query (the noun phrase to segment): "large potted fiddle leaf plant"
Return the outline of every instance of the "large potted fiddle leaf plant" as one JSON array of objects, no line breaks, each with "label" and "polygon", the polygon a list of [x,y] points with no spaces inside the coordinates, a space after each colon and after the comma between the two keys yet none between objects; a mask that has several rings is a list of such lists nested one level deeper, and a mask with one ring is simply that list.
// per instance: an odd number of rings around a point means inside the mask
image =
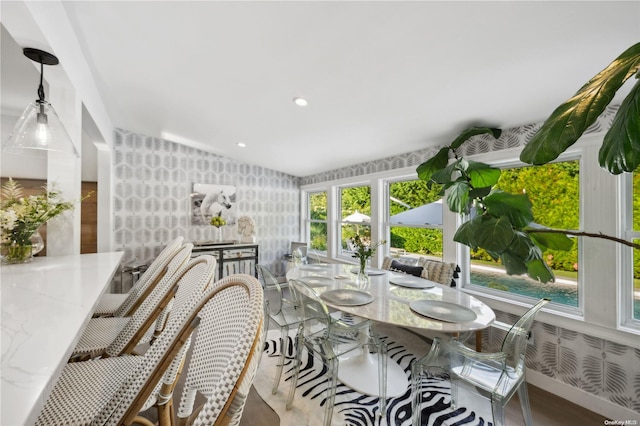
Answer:
[{"label": "large potted fiddle leaf plant", "polygon": [[[554,281],[554,274],[541,256],[545,249],[567,250],[573,245],[567,235],[605,238],[639,249],[639,245],[603,234],[542,228],[534,223],[531,203],[526,194],[511,194],[495,188],[501,173],[499,168],[459,157],[457,150],[473,136],[485,134],[498,138],[502,130],[493,128],[472,128],[466,130],[449,145],[442,148],[432,157],[417,168],[418,176],[430,184],[441,184],[449,210],[471,218],[458,228],[453,239],[474,249],[483,248],[496,260],[500,260],[509,275],[525,274],[542,282]],[[579,139],[613,99],[617,90],[632,76],[640,77],[640,42],[627,50],[587,83],[570,99],[558,107],[544,123],[541,128],[523,150],[520,157],[523,162],[538,165],[552,161]],[[600,165],[613,174],[634,171],[640,163],[640,81],[638,81],[619,107],[611,127],[605,136],[599,155]]]}]

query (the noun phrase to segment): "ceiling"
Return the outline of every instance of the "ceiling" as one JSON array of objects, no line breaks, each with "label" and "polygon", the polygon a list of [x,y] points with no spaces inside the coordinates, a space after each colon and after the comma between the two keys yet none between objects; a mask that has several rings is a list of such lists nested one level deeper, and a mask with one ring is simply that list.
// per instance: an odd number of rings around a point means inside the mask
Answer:
[{"label": "ceiling", "polygon": [[[63,3],[114,126],[206,149],[221,155],[298,176],[303,176],[450,142],[467,126],[486,125],[508,128],[543,121],[554,108],[631,45],[640,41],[640,2],[587,1],[581,2],[523,2],[519,1],[425,2],[379,1],[373,2],[285,1],[281,2],[151,1],[72,1]],[[3,113],[14,103],[19,111],[34,97],[38,73],[31,66],[29,90],[19,96],[3,91]],[[309,104],[302,108],[293,103],[293,97],[305,97]],[[3,75],[14,67],[2,65]]]}]

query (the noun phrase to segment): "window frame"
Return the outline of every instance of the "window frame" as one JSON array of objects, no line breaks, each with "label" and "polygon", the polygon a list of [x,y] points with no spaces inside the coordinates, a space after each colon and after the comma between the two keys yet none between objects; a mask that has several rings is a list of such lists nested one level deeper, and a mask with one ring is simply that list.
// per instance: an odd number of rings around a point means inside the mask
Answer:
[{"label": "window frame", "polygon": [[[510,293],[471,283],[470,278],[470,248],[462,245],[459,251],[458,263],[465,272],[461,275],[459,286],[476,295],[485,295],[492,298],[502,300],[511,300],[521,304],[530,305],[538,299],[516,293]],[[577,306],[573,306],[556,303],[546,305],[545,310],[554,311],[577,317],[584,317],[584,286],[581,278],[583,274],[579,271],[577,281],[578,291]],[[570,150],[549,163],[559,163],[569,161],[578,161],[580,168],[579,192],[580,196],[579,219],[579,228],[570,230],[579,232],[584,230],[582,221],[583,217],[582,211],[584,206],[583,197],[583,188],[582,169],[584,164],[580,150]],[[532,165],[521,162],[518,157],[514,157],[507,151],[502,151],[507,156],[496,160],[497,155],[493,155],[491,159],[473,157],[474,161],[480,161],[502,170],[523,167],[531,167]],[[578,237],[578,264],[584,264],[582,237]],[[469,218],[465,217],[458,222],[458,227]]]},{"label": "window frame", "polygon": [[[329,202],[330,196],[329,191],[320,189],[319,190],[306,192],[304,196],[306,200],[306,205],[304,217],[304,233],[305,237],[303,241],[307,241],[311,250],[311,223],[323,223],[329,230]],[[325,220],[313,219],[311,217],[311,197],[315,194],[320,194],[325,192],[327,200],[327,211],[326,213],[327,217]],[[329,234],[327,231],[327,240],[326,242],[327,250],[321,251],[313,249],[316,253],[327,255],[329,250],[330,242]]]},{"label": "window frame", "polygon": [[[370,229],[370,233],[372,240],[378,241],[374,237],[373,199],[373,185],[371,181],[361,181],[357,182],[336,186],[336,205],[337,213],[335,217],[336,249],[336,257],[342,261],[354,262],[353,252],[342,248],[342,235],[343,225],[358,225],[354,222],[343,221],[342,214],[342,191],[345,189],[361,187],[369,187],[369,201],[371,208],[370,221],[367,225]],[[387,249],[384,247],[380,247],[377,251],[383,251]]]},{"label": "window frame", "polygon": [[[634,249],[630,247],[626,247],[618,244],[617,250],[620,260],[620,274],[622,278],[619,288],[619,296],[617,304],[619,308],[619,321],[621,328],[636,331],[640,331],[640,318],[634,318]],[[633,201],[633,174],[627,173],[620,176],[620,201],[621,221],[622,227],[621,232],[624,238],[629,241],[640,240],[640,230],[634,230]],[[640,173],[640,168],[635,172]]]}]

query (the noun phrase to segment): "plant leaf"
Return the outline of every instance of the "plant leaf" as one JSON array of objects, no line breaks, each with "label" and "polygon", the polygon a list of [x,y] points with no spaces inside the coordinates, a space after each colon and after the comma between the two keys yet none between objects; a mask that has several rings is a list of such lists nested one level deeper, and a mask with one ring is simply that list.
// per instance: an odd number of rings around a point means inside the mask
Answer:
[{"label": "plant leaf", "polygon": [[610,173],[616,175],[625,172],[633,172],[640,164],[640,80],[635,84],[630,93],[623,101],[614,119],[610,128],[606,134],[599,152],[599,165]]},{"label": "plant leaf", "polygon": [[466,170],[472,186],[476,188],[490,187],[497,184],[501,174],[501,170],[483,163],[467,160],[468,164]]},{"label": "plant leaf", "polygon": [[526,194],[513,194],[500,191],[495,191],[483,199],[488,213],[496,217],[506,217],[515,228],[520,229],[524,228],[533,221],[532,204]]},{"label": "plant leaf", "polygon": [[526,263],[527,267],[527,273],[531,278],[539,281],[544,283],[551,282],[555,282],[554,276],[551,270],[545,262],[540,258],[533,260]]},{"label": "plant leaf", "polygon": [[490,194],[492,187],[488,186],[490,187],[477,188],[473,188],[469,193],[470,198],[481,198],[485,197],[489,194]]},{"label": "plant leaf", "polygon": [[539,246],[545,249],[550,249],[567,251],[571,249],[573,245],[573,240],[563,233],[558,233],[536,232],[536,229],[530,228],[526,228],[526,231],[533,241]]},{"label": "plant leaf", "polygon": [[449,209],[454,212],[461,214],[469,214],[470,203],[469,192],[471,188],[467,182],[463,180],[460,180],[453,183],[449,188],[446,199]]},{"label": "plant leaf", "polygon": [[521,161],[531,164],[545,164],[555,159],[570,146],[575,143],[583,133],[598,117],[612,100],[616,92],[626,80],[636,73],[640,67],[640,42],[628,49],[588,82],[571,98],[556,108],[533,138],[524,148],[520,156]]},{"label": "plant leaf", "polygon": [[535,253],[537,247],[532,239],[524,232],[519,231],[515,231],[513,240],[509,246],[507,252],[514,256],[519,258],[523,263],[531,260],[535,258],[534,251]]},{"label": "plant leaf", "polygon": [[456,149],[460,147],[465,141],[474,136],[481,134],[492,134],[495,139],[499,138],[501,134],[502,129],[483,127],[472,127],[462,132],[451,144],[451,149]]},{"label": "plant leaf", "polygon": [[483,248],[488,251],[492,251],[498,253],[503,253],[507,248],[511,242],[514,236],[514,232],[508,219],[504,218],[495,218],[487,215],[479,216],[482,221],[481,224],[477,226],[476,230],[475,239],[478,246]]},{"label": "plant leaf", "polygon": [[418,166],[416,170],[419,178],[427,182],[430,182],[433,174],[437,171],[442,169],[446,167],[448,162],[449,147],[443,147],[436,154],[425,162]]},{"label": "plant leaf", "polygon": [[528,269],[526,263],[518,256],[513,255],[507,251],[500,256],[500,260],[505,268],[508,275],[521,275],[527,273]]},{"label": "plant leaf", "polygon": [[446,184],[452,182],[452,175],[456,167],[457,162],[454,162],[441,169],[434,172],[431,177],[432,181],[439,184]]},{"label": "plant leaf", "polygon": [[478,227],[481,226],[483,218],[480,215],[466,222],[459,226],[452,240],[465,245],[473,249],[478,249],[478,244],[475,237]]}]

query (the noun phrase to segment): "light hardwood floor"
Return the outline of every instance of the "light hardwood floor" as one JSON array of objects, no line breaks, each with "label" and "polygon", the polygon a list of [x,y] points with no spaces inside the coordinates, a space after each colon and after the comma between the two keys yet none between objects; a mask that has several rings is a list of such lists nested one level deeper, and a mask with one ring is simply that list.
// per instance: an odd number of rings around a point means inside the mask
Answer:
[{"label": "light hardwood floor", "polygon": [[[605,417],[599,415],[558,397],[542,389],[529,385],[529,395],[534,425],[539,426],[568,426],[572,425],[589,426],[604,425]],[[280,424],[278,416],[261,398],[252,387],[246,404],[240,426],[276,426]],[[506,417],[507,425],[512,426],[524,425],[518,399],[516,395],[508,404]]]}]

